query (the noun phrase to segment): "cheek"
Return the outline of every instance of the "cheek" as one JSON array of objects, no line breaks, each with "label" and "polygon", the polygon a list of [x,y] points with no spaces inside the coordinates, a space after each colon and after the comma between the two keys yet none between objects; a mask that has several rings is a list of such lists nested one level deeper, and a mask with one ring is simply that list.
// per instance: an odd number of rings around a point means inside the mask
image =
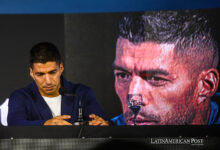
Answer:
[{"label": "cheek", "polygon": [[42,86],[44,83],[44,82],[43,78],[36,77],[35,80],[35,81],[38,86]]},{"label": "cheek", "polygon": [[152,113],[156,115],[162,116],[167,114],[168,112],[172,111],[173,107],[173,102],[171,102],[173,98],[173,96],[170,96],[169,93],[168,93],[164,91],[160,91],[159,89],[155,88],[156,89],[151,89],[146,92],[141,93],[143,94],[143,96],[144,110],[150,114]]},{"label": "cheek", "polygon": [[183,102],[179,100],[182,99],[187,95],[193,91],[192,83],[188,80],[179,80],[181,81],[177,81],[176,83],[169,86],[168,86],[162,90],[161,90],[158,92],[161,97],[167,97],[165,98],[170,100],[167,102],[177,102],[175,103]]},{"label": "cheek", "polygon": [[56,78],[56,82],[59,83],[60,81],[60,76],[59,74]]},{"label": "cheek", "polygon": [[175,98],[178,98],[174,95],[173,94],[175,93],[170,93],[163,91],[159,91],[159,89],[156,93],[155,95],[154,93],[154,102],[153,106],[154,105],[156,110],[160,112],[164,112],[160,114],[164,114],[165,116],[166,112],[167,112],[171,111],[173,107],[175,104]]},{"label": "cheek", "polygon": [[58,84],[60,82],[60,78],[61,74],[59,73],[55,74],[53,77],[52,75],[53,81],[54,83]]},{"label": "cheek", "polygon": [[[190,85],[192,84],[187,83],[187,80],[184,85],[184,83],[182,83],[176,84],[169,87],[167,87],[163,89],[158,90],[154,93],[155,105],[159,111],[167,112],[172,113],[177,111],[182,108],[187,107],[186,105],[187,101],[191,101],[192,95],[193,95],[191,92],[192,88]],[[166,113],[162,113],[165,115],[166,115]],[[178,86],[181,85],[183,86]]]},{"label": "cheek", "polygon": [[117,82],[115,82],[115,89],[118,96],[121,102],[123,109],[124,112],[128,106],[127,105],[127,100],[126,99],[128,91],[126,87],[122,86]]}]

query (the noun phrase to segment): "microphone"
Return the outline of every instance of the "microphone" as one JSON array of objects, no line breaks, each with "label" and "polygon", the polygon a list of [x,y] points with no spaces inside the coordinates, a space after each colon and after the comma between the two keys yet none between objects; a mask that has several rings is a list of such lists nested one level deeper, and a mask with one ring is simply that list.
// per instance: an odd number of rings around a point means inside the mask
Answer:
[{"label": "microphone", "polygon": [[63,87],[62,86],[59,90],[59,93],[62,95],[66,96],[70,96],[75,97],[75,95],[78,99],[78,114],[77,121],[76,121],[72,124],[77,125],[83,125],[84,124],[84,120],[82,114],[82,104],[80,96],[77,94],[75,94],[67,92],[65,88]]},{"label": "microphone", "polygon": [[128,107],[130,108],[134,115],[134,117],[133,121],[135,126],[136,126],[136,118],[140,110],[142,105],[143,105],[143,101],[142,96],[141,94],[129,94],[127,95],[127,99]]}]

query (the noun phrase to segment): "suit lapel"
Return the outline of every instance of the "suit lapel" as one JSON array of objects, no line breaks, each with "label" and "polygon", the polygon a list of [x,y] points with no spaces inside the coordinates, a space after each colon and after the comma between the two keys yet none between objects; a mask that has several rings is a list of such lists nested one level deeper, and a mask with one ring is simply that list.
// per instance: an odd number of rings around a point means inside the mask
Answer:
[{"label": "suit lapel", "polygon": [[[71,119],[66,121],[72,122],[75,121],[77,117],[78,111],[77,99],[76,96],[68,96],[62,95],[61,106],[61,115],[71,115]],[[63,76],[61,76],[61,82],[63,89],[64,87],[67,93],[71,93],[71,94],[75,93],[74,88],[70,86]]]},{"label": "suit lapel", "polygon": [[72,103],[73,101],[72,97],[68,96],[62,96],[61,105],[61,115],[71,115],[72,113],[72,107],[70,107],[74,105]]},{"label": "suit lapel", "polygon": [[36,84],[34,82],[33,87],[33,91],[32,91],[35,97],[35,106],[39,108],[36,110],[39,110],[40,115],[43,120],[48,120],[52,118],[53,118],[51,111],[49,107],[39,92]]},{"label": "suit lapel", "polygon": [[71,96],[62,96],[61,107],[61,114],[64,115],[72,115],[73,114],[73,110],[75,98]]},{"label": "suit lapel", "polygon": [[76,118],[77,116],[76,115],[77,113],[76,112],[77,108],[75,107],[78,105],[73,104],[77,101],[76,100],[73,96],[63,96],[62,94],[61,107],[61,115],[70,115],[71,117],[71,119],[66,121],[73,122]]}]

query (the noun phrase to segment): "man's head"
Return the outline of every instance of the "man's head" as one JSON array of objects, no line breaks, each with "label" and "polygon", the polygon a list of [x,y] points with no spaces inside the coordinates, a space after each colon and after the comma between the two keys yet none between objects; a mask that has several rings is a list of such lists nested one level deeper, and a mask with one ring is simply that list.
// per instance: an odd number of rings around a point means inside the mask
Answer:
[{"label": "man's head", "polygon": [[210,111],[210,97],[214,94],[217,89],[219,79],[219,75],[216,69],[218,62],[218,52],[210,30],[207,26],[207,20],[203,17],[188,11],[181,12],[173,11],[160,11],[126,16],[122,19],[119,25],[120,31],[117,42],[116,53],[116,57],[113,66],[115,77],[115,86],[116,92],[120,99],[122,104],[124,117],[128,125],[133,125],[134,116],[127,102],[134,98],[136,94],[142,98],[141,110],[137,116],[137,125],[172,124],[207,124],[208,118]]},{"label": "man's head", "polygon": [[38,87],[39,91],[42,96],[50,97],[54,97],[59,95],[59,88],[61,87],[60,78],[62,73],[64,69],[63,65],[61,61],[61,57],[59,52],[55,45],[45,42],[43,43],[39,43],[32,47],[31,51],[30,52],[30,74],[31,76],[35,81]]}]

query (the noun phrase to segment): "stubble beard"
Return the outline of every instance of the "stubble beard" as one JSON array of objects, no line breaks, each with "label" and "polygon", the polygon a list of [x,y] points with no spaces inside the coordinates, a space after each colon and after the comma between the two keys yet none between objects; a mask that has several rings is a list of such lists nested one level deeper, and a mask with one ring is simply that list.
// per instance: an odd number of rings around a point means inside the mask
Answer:
[{"label": "stubble beard", "polygon": [[[185,90],[187,91],[183,93],[186,93],[181,97],[184,97],[185,98],[178,100],[183,102],[179,104],[172,108],[172,110],[164,114],[156,114],[153,112],[149,112],[147,109],[147,108],[142,107],[138,115],[149,120],[155,120],[158,126],[159,125],[188,125],[192,124],[196,116],[196,109],[192,102],[194,97],[194,90],[195,90],[194,86]],[[129,109],[127,109],[127,110],[124,114],[125,119],[127,123],[127,121],[133,114],[131,110]]]}]

